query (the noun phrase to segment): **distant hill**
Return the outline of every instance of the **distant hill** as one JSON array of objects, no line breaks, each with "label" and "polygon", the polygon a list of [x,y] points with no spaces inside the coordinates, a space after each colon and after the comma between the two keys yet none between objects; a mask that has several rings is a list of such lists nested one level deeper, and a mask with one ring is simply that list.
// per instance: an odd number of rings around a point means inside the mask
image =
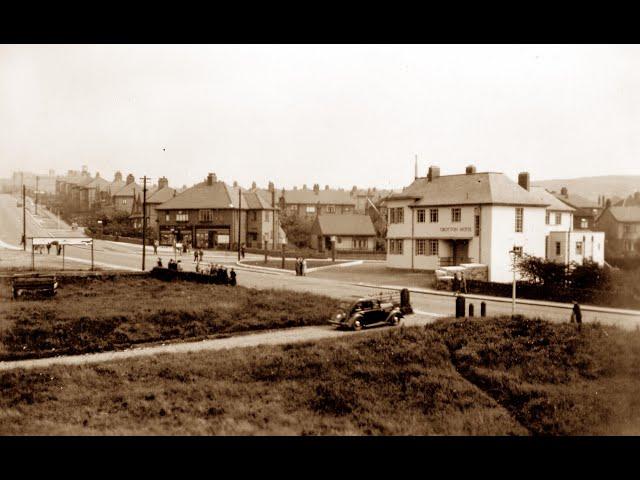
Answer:
[{"label": "distant hill", "polygon": [[640,191],[640,175],[633,176],[604,176],[563,179],[547,180],[532,182],[532,185],[545,187],[547,190],[559,192],[562,187],[566,187],[570,194],[573,193],[597,202],[599,195],[604,195],[609,198],[623,198],[636,191]]}]

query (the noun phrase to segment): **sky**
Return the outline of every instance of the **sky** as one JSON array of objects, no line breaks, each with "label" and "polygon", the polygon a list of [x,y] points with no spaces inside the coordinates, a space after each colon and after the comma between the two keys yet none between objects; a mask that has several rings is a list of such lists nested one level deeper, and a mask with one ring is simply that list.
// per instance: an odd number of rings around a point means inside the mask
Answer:
[{"label": "sky", "polygon": [[55,45],[0,45],[0,177],[9,177],[14,170],[61,173],[84,166],[110,180],[116,170],[154,179],[167,175],[171,186],[191,185],[215,171],[219,179],[244,185],[275,183],[277,188],[318,184],[345,188],[360,187],[399,188],[412,182],[416,155],[420,177],[425,175],[429,165],[439,165],[442,174],[463,173],[466,165],[475,165],[478,171],[499,171],[516,179],[519,172],[529,171],[532,181],[587,176],[640,174],[640,46],[605,45]]}]

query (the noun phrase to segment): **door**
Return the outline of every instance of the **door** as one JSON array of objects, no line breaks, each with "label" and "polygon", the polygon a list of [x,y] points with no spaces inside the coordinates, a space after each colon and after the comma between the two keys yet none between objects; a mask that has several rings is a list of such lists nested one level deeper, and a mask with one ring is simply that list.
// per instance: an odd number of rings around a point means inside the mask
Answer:
[{"label": "door", "polygon": [[215,244],[215,236],[214,231],[208,231],[208,235],[207,244],[208,248],[214,248]]}]

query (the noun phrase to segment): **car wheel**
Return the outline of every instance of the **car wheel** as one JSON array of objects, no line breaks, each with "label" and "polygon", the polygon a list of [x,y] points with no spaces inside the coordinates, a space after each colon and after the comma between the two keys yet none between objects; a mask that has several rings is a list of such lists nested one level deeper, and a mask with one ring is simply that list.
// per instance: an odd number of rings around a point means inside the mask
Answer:
[{"label": "car wheel", "polygon": [[354,331],[358,331],[362,330],[362,323],[360,322],[361,321],[356,319],[353,324],[353,329]]},{"label": "car wheel", "polygon": [[396,315],[393,315],[390,319],[389,323],[393,326],[397,326],[400,322],[400,318]]}]

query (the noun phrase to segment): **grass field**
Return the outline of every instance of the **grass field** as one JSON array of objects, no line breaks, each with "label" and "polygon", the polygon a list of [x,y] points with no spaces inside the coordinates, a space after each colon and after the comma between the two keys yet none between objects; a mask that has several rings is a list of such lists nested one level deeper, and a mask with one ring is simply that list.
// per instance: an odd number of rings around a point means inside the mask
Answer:
[{"label": "grass field", "polygon": [[228,351],[161,356],[82,367],[57,367],[32,371],[14,371],[0,374],[0,434],[186,434],[399,435],[512,435],[640,434],[640,333],[586,324],[579,335],[571,325],[550,324],[539,320],[484,319],[462,321],[442,320],[423,328],[382,329],[314,343],[238,349]]},{"label": "grass field", "polygon": [[4,301],[0,303],[0,360],[93,352],[127,347],[134,344],[175,339],[196,339],[216,335],[266,329],[324,324],[341,304],[338,300],[323,296],[297,293],[285,290],[264,290],[180,282],[169,283],[142,277],[122,278],[112,280],[90,279],[65,279],[54,298],[34,301]]}]

